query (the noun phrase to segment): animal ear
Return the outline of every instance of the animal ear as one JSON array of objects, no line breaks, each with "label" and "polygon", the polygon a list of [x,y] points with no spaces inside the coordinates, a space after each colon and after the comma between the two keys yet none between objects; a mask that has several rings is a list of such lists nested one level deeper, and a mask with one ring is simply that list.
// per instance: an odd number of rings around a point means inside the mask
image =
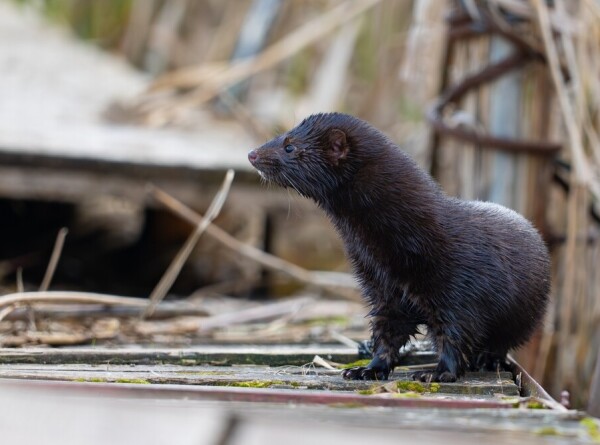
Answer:
[{"label": "animal ear", "polygon": [[329,133],[329,142],[333,159],[335,164],[338,165],[340,160],[345,159],[349,151],[349,149],[346,138],[346,134],[342,130],[336,129],[332,129]]}]

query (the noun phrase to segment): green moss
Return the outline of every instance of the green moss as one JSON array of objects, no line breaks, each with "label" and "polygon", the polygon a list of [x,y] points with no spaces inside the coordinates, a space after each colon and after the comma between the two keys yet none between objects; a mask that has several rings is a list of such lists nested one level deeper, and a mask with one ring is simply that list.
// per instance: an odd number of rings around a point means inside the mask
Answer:
[{"label": "green moss", "polygon": [[508,405],[512,405],[513,408],[520,408],[521,406],[521,400],[519,397],[511,396],[502,396],[501,398],[502,402],[504,402]]},{"label": "green moss", "polygon": [[429,392],[433,393],[437,393],[440,389],[440,384],[435,382],[431,383],[430,382],[429,388]]},{"label": "green moss", "polygon": [[348,402],[346,403],[336,403],[330,404],[327,406],[334,408],[345,408],[343,409],[352,408],[364,408],[364,405],[358,402]]},{"label": "green moss", "polygon": [[79,382],[83,382],[90,383],[88,382],[99,383],[105,383],[108,381],[104,378],[78,378],[72,381]]},{"label": "green moss", "polygon": [[361,395],[371,395],[375,394],[375,392],[372,388],[370,389],[366,389],[358,390],[357,393]]},{"label": "green moss", "polygon": [[95,383],[118,383],[139,384],[150,384],[149,380],[143,379],[134,379],[122,378],[111,381],[105,378],[93,377],[95,378],[79,378],[72,380],[76,382]]},{"label": "green moss", "polygon": [[588,434],[591,439],[596,443],[600,443],[600,427],[597,420],[593,418],[589,417],[584,417],[580,422],[581,425],[586,428]]},{"label": "green moss", "polygon": [[429,383],[424,384],[419,382],[413,381],[407,381],[403,380],[395,382],[397,388],[400,393],[410,392],[422,394],[423,393],[437,393],[441,390],[441,385],[435,382]]},{"label": "green moss", "polygon": [[288,384],[294,388],[297,388],[302,386],[299,382],[293,381],[292,382],[288,382]]},{"label": "green moss", "polygon": [[228,382],[224,382],[225,386],[241,387],[250,388],[268,388],[274,385],[284,385],[285,382],[278,380],[274,380],[270,381],[266,380],[252,380],[250,381],[242,381]]},{"label": "green moss", "polygon": [[535,430],[535,434],[546,436],[558,436],[562,434],[554,427],[550,426],[546,426],[539,429]]},{"label": "green moss", "polygon": [[547,407],[542,403],[538,401],[529,401],[526,406],[529,409],[547,409]]},{"label": "green moss", "polygon": [[414,381],[396,381],[396,385],[399,392],[410,392],[423,393],[427,390],[424,385],[418,382]]},{"label": "green moss", "polygon": [[368,359],[364,359],[362,360],[358,360],[354,362],[348,363],[340,366],[341,369],[347,369],[357,367],[363,367],[367,366],[370,362],[372,360]]},{"label": "green moss", "polygon": [[418,398],[422,397],[422,394],[417,392],[411,391],[406,391],[408,392],[395,393],[391,395],[395,398],[403,398],[401,399],[408,398]]},{"label": "green moss", "polygon": [[115,380],[115,383],[135,384],[150,384],[150,382],[148,380],[144,379],[135,379],[121,378]]}]

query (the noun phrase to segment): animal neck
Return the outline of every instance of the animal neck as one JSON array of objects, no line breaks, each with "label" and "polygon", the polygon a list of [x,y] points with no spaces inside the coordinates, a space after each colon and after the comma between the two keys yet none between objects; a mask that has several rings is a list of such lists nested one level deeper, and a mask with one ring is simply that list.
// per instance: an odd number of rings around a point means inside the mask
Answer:
[{"label": "animal neck", "polygon": [[334,195],[320,204],[331,217],[338,230],[347,243],[354,242],[351,238],[355,237],[357,242],[367,245],[390,246],[396,255],[428,255],[442,248],[444,243],[443,234],[440,223],[444,206],[444,195],[430,177],[413,164],[407,165],[397,162],[379,162],[361,169],[354,177],[353,181],[338,189]]}]

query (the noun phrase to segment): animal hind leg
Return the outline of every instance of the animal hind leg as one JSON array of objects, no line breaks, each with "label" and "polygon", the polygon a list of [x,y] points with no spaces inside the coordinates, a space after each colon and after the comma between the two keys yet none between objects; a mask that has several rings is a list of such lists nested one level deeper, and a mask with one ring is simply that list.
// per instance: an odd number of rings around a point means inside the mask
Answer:
[{"label": "animal hind leg", "polygon": [[418,331],[418,325],[422,323],[420,316],[412,311],[408,310],[406,312],[380,315],[374,315],[371,322],[374,355],[372,360],[367,366],[361,367],[356,367],[345,370],[342,375],[345,379],[354,380],[386,380],[399,360],[399,348],[408,342],[411,336],[415,335]]},{"label": "animal hind leg", "polygon": [[473,371],[487,372],[510,371],[511,369],[510,364],[507,360],[507,351],[493,352],[484,351],[474,355],[470,361],[470,369]]},{"label": "animal hind leg", "polygon": [[443,330],[436,333],[435,338],[437,342],[440,356],[439,361],[436,367],[433,371],[418,371],[413,374],[413,379],[425,382],[454,382],[463,375],[466,370],[468,363],[467,359],[468,353],[471,349],[470,345],[466,344],[453,330]]}]

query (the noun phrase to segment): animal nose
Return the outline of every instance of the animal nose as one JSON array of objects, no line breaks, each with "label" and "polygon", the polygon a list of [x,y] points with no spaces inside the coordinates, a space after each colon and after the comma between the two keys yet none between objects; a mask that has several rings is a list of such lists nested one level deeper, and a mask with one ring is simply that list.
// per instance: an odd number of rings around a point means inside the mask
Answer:
[{"label": "animal nose", "polygon": [[257,160],[258,156],[258,152],[257,154],[256,150],[251,150],[248,154],[248,158],[251,163],[253,163]]}]

